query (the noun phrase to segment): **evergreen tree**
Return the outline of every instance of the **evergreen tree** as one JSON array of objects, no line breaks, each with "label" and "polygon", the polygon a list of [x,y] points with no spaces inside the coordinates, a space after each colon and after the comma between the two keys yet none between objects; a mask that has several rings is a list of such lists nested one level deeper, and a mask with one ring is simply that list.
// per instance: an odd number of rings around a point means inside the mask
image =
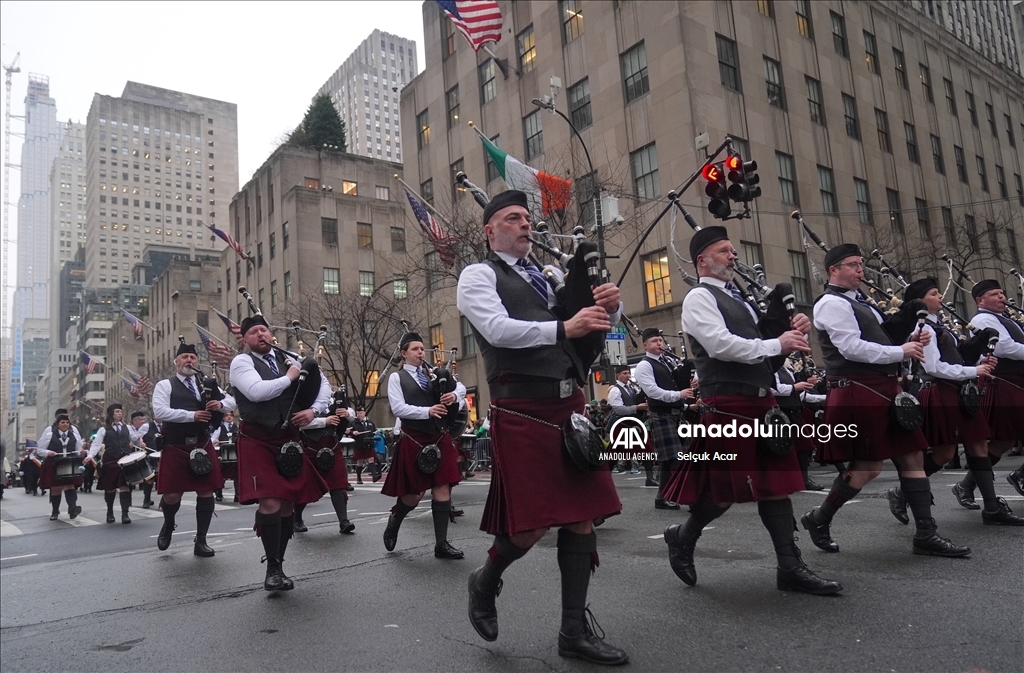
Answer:
[{"label": "evergreen tree", "polygon": [[319,93],[313,100],[306,113],[302,122],[289,136],[288,145],[315,148],[322,148],[325,144],[336,146],[343,152],[347,152],[346,130],[345,125],[329,96],[324,93]]}]

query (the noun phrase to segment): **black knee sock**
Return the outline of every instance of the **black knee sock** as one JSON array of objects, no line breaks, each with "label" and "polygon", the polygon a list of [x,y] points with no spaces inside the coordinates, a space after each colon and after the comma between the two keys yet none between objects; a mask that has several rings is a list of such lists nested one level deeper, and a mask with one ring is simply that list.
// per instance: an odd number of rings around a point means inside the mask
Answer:
[{"label": "black knee sock", "polygon": [[995,511],[999,508],[999,504],[994,487],[994,476],[992,470],[991,460],[988,456],[978,457],[968,455],[966,459],[967,465],[971,475],[973,475],[978,489],[981,493],[985,505],[985,509],[989,511]]},{"label": "black knee sock", "polygon": [[653,461],[644,461],[643,464],[647,480],[653,480]]},{"label": "black knee sock", "polygon": [[569,637],[577,636],[584,631],[586,602],[592,565],[592,557],[597,548],[596,543],[597,539],[595,531],[585,535],[575,533],[566,528],[561,528],[558,533],[557,548],[557,557],[561,578],[562,608],[561,633]]},{"label": "black knee sock", "polygon": [[395,518],[396,523],[400,523],[404,519],[407,514],[415,509],[415,505],[412,506],[406,505],[400,496],[391,511]]},{"label": "black knee sock", "polygon": [[289,541],[293,536],[294,532],[294,514],[280,517],[280,540],[277,559],[283,563],[286,549]]},{"label": "black knee sock", "polygon": [[729,508],[721,508],[707,500],[701,500],[689,507],[690,514],[681,531],[683,535],[694,539],[699,538],[703,529],[712,521],[723,515]]},{"label": "black knee sock", "polygon": [[934,459],[933,455],[929,453],[924,455],[924,470],[927,477],[938,472],[943,469],[943,465],[938,464]]},{"label": "black knee sock", "polygon": [[450,517],[450,512],[452,508],[450,500],[444,501],[439,501],[434,499],[431,503],[432,516],[435,535],[435,544],[440,545],[447,541],[447,533]]},{"label": "black knee sock", "polygon": [[59,512],[61,501],[61,495],[60,494],[56,495],[50,495],[50,501],[52,508],[52,514],[56,516]]},{"label": "black knee sock", "polygon": [[842,473],[836,477],[829,493],[824,502],[815,512],[815,516],[821,523],[830,523],[836,512],[847,502],[855,497],[859,493],[861,489],[853,487],[846,480]]},{"label": "black knee sock", "polygon": [[763,524],[770,536],[777,555],[778,567],[782,570],[792,570],[800,565],[800,557],[795,551],[793,524],[793,509],[791,500],[787,498],[782,500],[763,500],[758,502],[758,511]]},{"label": "black knee sock", "polygon": [[294,521],[303,522],[303,512],[306,507],[306,504],[296,504],[293,509],[294,517]]},{"label": "black knee sock", "polygon": [[130,491],[119,492],[119,499],[122,515],[127,515],[130,507],[132,499],[132,495]]},{"label": "black knee sock", "polygon": [[165,500],[161,499],[160,508],[165,519],[165,523],[173,529],[175,522],[175,516],[181,506],[180,501],[172,505],[167,503]]},{"label": "black knee sock", "polygon": [[196,511],[197,531],[196,533],[197,541],[204,541],[214,514],[215,504],[215,500],[213,496],[207,497],[197,497]]},{"label": "black knee sock", "polygon": [[[973,492],[977,486],[976,476],[973,471],[970,471],[960,483],[961,488],[965,491],[969,493]],[[988,457],[993,467],[998,463],[1002,456],[996,456],[992,453],[988,453]]]},{"label": "black knee sock", "polygon": [[934,521],[931,515],[931,507],[932,501],[930,483],[927,478],[915,478],[901,477],[901,488],[912,512],[919,531],[930,526],[934,531]]},{"label": "black knee sock", "polygon": [[280,562],[278,555],[280,550],[281,538],[281,527],[282,518],[279,511],[272,514],[264,514],[257,511],[255,515],[255,519],[256,531],[262,542],[267,560],[275,562]]},{"label": "black knee sock", "polygon": [[811,458],[811,454],[808,452],[798,452],[797,455],[802,475],[805,481],[809,479],[808,471]]},{"label": "black knee sock", "polygon": [[106,503],[107,507],[107,511],[108,515],[113,516],[113,507],[116,496],[116,491],[108,491],[104,493],[104,499]]},{"label": "black knee sock", "polygon": [[77,494],[76,489],[72,488],[64,491],[66,501],[69,507],[69,511],[76,506],[77,500]]},{"label": "black knee sock", "polygon": [[330,491],[330,497],[335,511],[339,521],[346,520],[348,519],[347,510],[347,502],[348,498],[347,493],[344,489],[335,489]]},{"label": "black knee sock", "polygon": [[355,469],[357,477],[357,479],[361,479],[361,476],[365,466],[357,465]]},{"label": "black knee sock", "polygon": [[153,484],[149,482],[143,484],[142,489],[144,495],[144,499],[147,503],[151,501],[151,496],[153,488]]},{"label": "black knee sock", "polygon": [[672,470],[675,460],[666,460],[661,462],[659,470],[659,484],[657,496],[657,499],[663,499],[664,490],[671,477]]},{"label": "black knee sock", "polygon": [[500,535],[495,537],[494,543],[488,551],[488,559],[483,567],[480,577],[480,582],[487,588],[491,590],[495,589],[502,574],[513,562],[525,556],[529,549],[516,546],[507,535]]}]

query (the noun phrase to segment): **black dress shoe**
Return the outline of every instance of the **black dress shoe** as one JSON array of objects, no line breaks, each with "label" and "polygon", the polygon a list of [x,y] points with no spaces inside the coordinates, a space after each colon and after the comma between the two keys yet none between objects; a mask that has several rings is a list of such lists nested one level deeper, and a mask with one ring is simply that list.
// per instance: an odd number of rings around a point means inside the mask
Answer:
[{"label": "black dress shoe", "polygon": [[475,475],[475,473],[469,472],[467,471],[464,476],[464,478],[468,479],[474,477]]},{"label": "black dress shoe", "polygon": [[1006,502],[1003,498],[999,498],[999,507],[996,511],[982,510],[983,525],[989,525],[1024,526],[1024,518],[1014,515]]},{"label": "black dress shoe", "polygon": [[436,544],[434,552],[435,558],[451,560],[464,559],[464,552],[453,547],[447,540],[439,544]]},{"label": "black dress shoe", "polygon": [[106,517],[106,523],[110,524],[111,523],[115,523],[115,518],[113,514],[108,512],[107,516]]},{"label": "black dress shoe", "polygon": [[348,491],[354,491],[354,486],[350,483],[346,486],[345,490]]},{"label": "black dress shoe", "polygon": [[500,578],[493,592],[480,585],[479,578],[483,570],[483,566],[471,572],[468,583],[469,595],[469,619],[476,632],[485,640],[489,642],[496,641],[498,634],[497,613],[494,599],[501,593],[503,582]]},{"label": "black dress shoe", "polygon": [[813,481],[810,477],[804,478],[805,490],[816,491],[821,491],[825,490],[825,487]]},{"label": "black dress shoe", "polygon": [[661,499],[656,498],[654,503],[655,509],[664,510],[679,510],[681,506],[677,504],[677,503],[660,498]]},{"label": "black dress shoe", "polygon": [[362,485],[363,483],[363,482],[360,475],[360,477],[357,477],[357,484]]},{"label": "black dress shoe", "polygon": [[982,508],[976,503],[973,491],[966,491],[959,482],[952,486],[952,492],[960,506],[968,509],[977,510]]},{"label": "black dress shoe", "polygon": [[211,557],[215,555],[215,551],[206,543],[205,536],[202,538],[196,537],[194,547],[194,555],[200,557]]},{"label": "black dress shoe", "polygon": [[697,580],[693,557],[696,539],[690,539],[682,534],[682,526],[677,523],[665,529],[664,539],[669,549],[669,559],[672,570],[687,586],[695,586]]},{"label": "black dress shoe", "polygon": [[121,523],[124,524],[128,524],[132,523],[131,519],[127,513],[123,513],[121,517]]},{"label": "black dress shoe", "polygon": [[75,519],[82,511],[82,507],[77,505],[76,505],[69,508],[69,519]]},{"label": "black dress shoe", "polygon": [[265,591],[290,590],[294,588],[294,584],[291,579],[284,575],[281,562],[274,559],[267,559],[268,566],[264,586]]},{"label": "black dress shoe", "polygon": [[1020,475],[1016,472],[1010,472],[1006,478],[1007,482],[1011,484],[1018,493],[1019,495],[1024,496],[1024,476]]},{"label": "black dress shoe", "polygon": [[386,527],[383,534],[383,539],[386,550],[390,552],[394,550],[396,546],[399,529],[401,524],[401,520],[397,518],[395,513],[393,512],[389,517]]},{"label": "black dress shoe", "polygon": [[157,537],[157,543],[158,549],[162,551],[167,549],[170,544],[173,531],[176,527],[176,524],[171,524],[165,520],[165,521]]},{"label": "black dress shoe", "polygon": [[607,518],[608,517],[598,517],[592,520],[592,524],[594,527],[598,527],[602,525],[606,522]]},{"label": "black dress shoe", "polygon": [[460,517],[464,515],[464,513],[465,513],[463,509],[454,509],[450,510],[451,516],[456,517]]},{"label": "black dress shoe", "polygon": [[302,519],[295,518],[293,525],[293,532],[307,532],[308,530],[307,526],[304,523]]},{"label": "black dress shoe", "polygon": [[[626,664],[629,660],[628,653],[603,641],[604,633],[598,636],[588,621],[583,621],[583,632],[575,636],[567,636],[560,631],[558,638],[558,655],[564,657],[581,659],[592,663],[611,666]],[[589,616],[589,608],[586,612]]]},{"label": "black dress shoe", "polygon": [[355,528],[354,524],[348,519],[343,519],[339,521],[340,527],[340,534],[352,534]]},{"label": "black dress shoe", "polygon": [[143,509],[148,509],[154,505],[154,501],[150,500],[145,500],[142,505]]},{"label": "black dress shoe", "polygon": [[645,482],[644,486],[647,487],[657,487],[660,485],[658,481],[654,479],[647,479]]},{"label": "black dress shoe", "polygon": [[58,513],[52,513],[49,519],[50,521],[54,521],[58,520]]},{"label": "black dress shoe", "polygon": [[777,569],[777,589],[784,591],[797,591],[817,595],[833,595],[842,592],[843,588],[841,584],[835,581],[827,580],[817,577],[805,564],[801,563],[795,569],[787,570]]},{"label": "black dress shoe", "polygon": [[830,523],[819,524],[814,516],[814,509],[801,517],[801,524],[808,532],[812,542],[818,548],[830,553],[839,553],[839,545],[830,537]]},{"label": "black dress shoe", "polygon": [[913,540],[913,553],[921,555],[931,555],[945,557],[966,557],[972,552],[969,547],[956,545],[949,540],[940,536],[936,532],[934,519],[918,520],[918,530]]},{"label": "black dress shoe", "polygon": [[890,511],[893,515],[901,524],[909,524],[909,517],[907,511],[907,502],[898,488],[894,487],[887,490],[887,497]]}]

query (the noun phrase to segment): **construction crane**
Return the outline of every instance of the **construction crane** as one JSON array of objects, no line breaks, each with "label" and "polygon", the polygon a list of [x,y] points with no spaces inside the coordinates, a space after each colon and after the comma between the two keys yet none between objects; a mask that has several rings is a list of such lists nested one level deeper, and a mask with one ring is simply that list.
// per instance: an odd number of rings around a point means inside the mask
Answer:
[{"label": "construction crane", "polygon": [[[0,367],[9,372],[14,359],[13,342],[13,335],[10,331],[9,316],[8,274],[11,265],[12,231],[9,218],[10,196],[10,170],[12,166],[10,159],[11,131],[11,96],[13,75],[22,72],[18,64],[20,57],[20,51],[10,64],[3,64],[5,75],[5,114],[3,203],[4,211],[2,223],[0,223],[3,252],[2,269],[0,269]],[[0,410],[7,412],[9,390],[3,389],[0,393]],[[8,413],[0,413],[6,427]],[[6,382],[7,377],[0,377]]]}]

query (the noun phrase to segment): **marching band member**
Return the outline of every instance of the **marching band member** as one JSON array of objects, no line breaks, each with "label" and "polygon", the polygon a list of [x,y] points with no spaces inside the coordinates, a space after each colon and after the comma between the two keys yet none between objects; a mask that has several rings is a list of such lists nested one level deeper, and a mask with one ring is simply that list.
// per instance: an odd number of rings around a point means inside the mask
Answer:
[{"label": "marching band member", "polygon": [[225,409],[229,410],[235,408],[235,400],[217,387],[216,396],[221,398],[203,402],[201,390],[202,383],[198,377],[198,356],[194,345],[182,341],[177,350],[174,361],[176,376],[158,381],[151,396],[154,420],[160,423],[164,440],[157,480],[157,492],[162,496],[159,506],[164,516],[164,523],[157,538],[157,547],[162,551],[169,547],[175,526],[175,518],[184,492],[196,492],[196,535],[194,541],[194,556],[211,557],[216,553],[205,541],[215,508],[213,491],[223,483],[218,456],[210,439],[210,423],[213,414]]},{"label": "marching band member", "polygon": [[[400,354],[404,361],[403,369],[390,374],[388,381],[388,398],[392,412],[401,422],[401,438],[396,448],[394,460],[381,492],[398,499],[391,512],[383,537],[385,547],[389,552],[394,550],[400,526],[406,515],[413,510],[429,488],[432,494],[431,506],[435,537],[435,557],[441,559],[462,559],[465,553],[453,547],[447,539],[447,531],[451,513],[451,487],[460,483],[461,475],[457,460],[457,448],[447,429],[447,406],[465,399],[465,387],[459,382],[455,391],[443,394],[435,404],[428,394],[428,375],[424,368],[425,350],[421,337],[417,333],[409,332],[401,337]],[[435,445],[440,452],[439,463],[432,473],[426,474],[420,467],[418,459],[425,448]]]},{"label": "marching band member", "polygon": [[907,358],[919,361],[924,359],[924,348],[930,341],[930,332],[916,330],[910,311],[917,302],[905,302],[899,313],[886,319],[877,309],[869,305],[857,290],[865,272],[860,249],[854,244],[841,244],[830,249],[824,259],[830,283],[815,304],[814,323],[822,349],[829,388],[824,422],[832,426],[856,427],[857,435],[835,433],[822,451],[825,462],[849,461],[848,469],[837,476],[823,505],[802,516],[801,522],[816,546],[827,552],[838,553],[839,547],[830,534],[830,524],[836,512],[868,483],[880,474],[884,460],[891,459],[900,467],[900,487],[915,518],[916,530],[912,547],[915,554],[957,557],[970,555],[970,548],[957,545],[938,535],[931,511],[931,488],[924,469],[924,453],[928,443],[920,429],[908,430],[889,421],[890,408],[901,391],[897,379],[902,361]]},{"label": "marching band member", "polygon": [[97,454],[103,447],[103,458],[97,487],[104,491],[107,508],[106,523],[115,523],[113,508],[116,492],[120,503],[122,524],[130,524],[131,520],[128,513],[131,503],[131,490],[124,477],[121,467],[117,461],[133,452],[133,447],[139,447],[139,440],[127,425],[123,424],[123,406],[119,403],[113,403],[107,407],[105,425],[98,430],[89,450],[87,459],[95,463]]},{"label": "marching band member", "polygon": [[[238,435],[238,426],[235,422],[233,412],[229,411],[224,413],[222,422],[213,432],[211,438],[220,457],[220,443],[226,443],[236,444]],[[237,462],[226,464],[221,462],[221,470],[224,481],[221,487],[215,491],[215,499],[218,503],[223,500],[223,485],[228,478],[234,482],[234,491],[233,502],[238,502],[238,481]]]},{"label": "marching band member", "polygon": [[[780,357],[793,352],[808,352],[809,318],[799,313],[768,333],[790,328],[772,339],[761,332],[769,317],[758,317],[731,283],[737,254],[724,227],[711,225],[696,232],[690,242],[690,252],[701,282],[685,296],[682,309],[682,328],[690,337],[691,349],[700,382],[701,397],[707,409],[701,420],[704,426],[736,423],[749,427],[777,406],[770,392]],[[696,439],[691,446],[692,453],[729,454],[723,459],[687,460],[672,476],[664,497],[690,506],[690,516],[684,525],[675,524],[664,530],[672,570],[686,585],[695,586],[694,548],[703,529],[735,503],[756,501],[760,518],[773,543],[777,558],[776,586],[779,590],[824,595],[841,593],[843,587],[837,582],[820,578],[804,564],[793,533],[794,519],[790,494],[804,488],[798,460],[792,451],[780,456],[760,449],[757,438],[738,431],[738,438],[709,437]]]},{"label": "marching band member", "polygon": [[469,617],[476,631],[484,640],[496,641],[498,630],[495,599],[500,590],[502,573],[543,537],[550,527],[558,527],[557,557],[562,587],[562,616],[558,639],[558,655],[610,666],[628,662],[628,653],[603,641],[588,621],[587,597],[590,575],[597,562],[597,539],[592,520],[621,512],[621,506],[608,468],[577,472],[562,453],[563,425],[574,413],[582,413],[586,402],[579,386],[587,380],[589,363],[582,363],[570,339],[608,330],[621,318],[620,289],[609,283],[593,289],[596,306],[583,308],[564,322],[555,316],[561,302],[539,271],[526,260],[530,250],[531,220],[525,193],[511,189],[494,197],[483,212],[484,229],[491,252],[486,261],[465,267],[458,281],[457,306],[471,323],[484,362],[491,400],[492,478],[480,528],[496,537],[485,564],[469,577]]},{"label": "marching band member", "polygon": [[42,461],[39,484],[42,489],[50,489],[50,501],[52,508],[50,520],[58,520],[62,491],[66,497],[70,519],[75,519],[82,510],[77,504],[77,487],[84,483],[77,471],[73,479],[58,478],[56,474],[56,457],[60,454],[78,454],[84,457],[89,454],[82,446],[80,437],[73,432],[70,418],[66,415],[62,414],[57,416],[56,422],[43,433],[37,443],[35,454]]},{"label": "marching band member", "polygon": [[[340,406],[332,416],[314,418],[301,432],[304,449],[328,486],[330,498],[339,522],[340,533],[345,535],[354,533],[355,526],[348,518],[347,509],[349,480],[344,452],[339,449],[339,439],[345,431],[348,420],[354,415],[351,408],[347,409]],[[294,508],[294,532],[308,532],[302,516],[307,503],[297,503]],[[323,469],[316,459],[317,453],[324,449],[334,452],[335,457],[329,469]]]},{"label": "marching band member", "polygon": [[[131,424],[135,434],[139,439],[143,447],[152,450],[155,445],[155,437],[158,432],[156,423],[146,423],[146,414],[142,411],[136,411],[131,414]],[[146,509],[150,508],[154,503],[151,498],[153,483],[152,481],[146,481],[141,486],[144,495],[144,499],[142,507]]]},{"label": "marching band member", "polygon": [[[283,561],[288,541],[292,537],[294,521],[293,504],[315,502],[330,489],[301,449],[299,430],[328,408],[330,401],[330,385],[321,373],[319,391],[312,407],[288,415],[301,369],[296,365],[285,367],[284,358],[272,347],[273,336],[264,318],[259,314],[243,319],[240,329],[246,351],[234,357],[229,371],[242,421],[239,429],[238,450],[239,499],[242,504],[259,503],[254,527],[263,544],[267,569],[264,588],[269,591],[294,589],[294,582],[283,573]],[[298,466],[297,473],[289,478],[282,473],[275,456],[289,463],[284,469],[291,472],[293,462]],[[286,420],[289,427],[281,429]]]},{"label": "marching band member", "polygon": [[[649,405],[647,401],[636,403],[642,391],[630,381],[631,373],[628,365],[617,365],[615,369],[615,381],[609,390],[607,400],[612,412],[606,424],[609,429],[619,418],[628,417],[639,417],[648,411]],[[646,475],[645,487],[655,487],[659,485],[653,474],[653,461],[647,460],[643,462]],[[659,499],[656,499],[655,506],[658,506]]]},{"label": "marching band member", "polygon": [[[791,423],[802,425],[804,421],[804,403],[819,403],[825,400],[825,395],[816,395],[813,391],[818,381],[816,376],[803,381],[797,381],[789,359],[787,359],[784,365],[775,372],[771,391],[780,408],[789,416]],[[794,447],[801,469],[805,490],[820,491],[825,489],[811,479],[808,472],[811,458],[815,448],[813,438],[798,436],[795,440]]]},{"label": "marching band member", "polygon": [[374,435],[377,429],[372,420],[366,418],[366,413],[364,407],[358,407],[355,412],[356,418],[350,422],[347,432],[355,441],[353,456],[356,462],[357,483],[362,484],[362,474],[366,461],[371,461],[372,482],[376,483],[381,477],[381,464],[377,461],[374,449]]},{"label": "marching band member", "polygon": [[[61,416],[70,417],[68,410],[64,408],[58,408],[54,415],[54,421],[52,425],[45,428],[37,441],[38,447],[46,447],[49,443],[53,432]],[[82,445],[83,439],[77,426],[71,423],[70,430],[78,446]]]}]

